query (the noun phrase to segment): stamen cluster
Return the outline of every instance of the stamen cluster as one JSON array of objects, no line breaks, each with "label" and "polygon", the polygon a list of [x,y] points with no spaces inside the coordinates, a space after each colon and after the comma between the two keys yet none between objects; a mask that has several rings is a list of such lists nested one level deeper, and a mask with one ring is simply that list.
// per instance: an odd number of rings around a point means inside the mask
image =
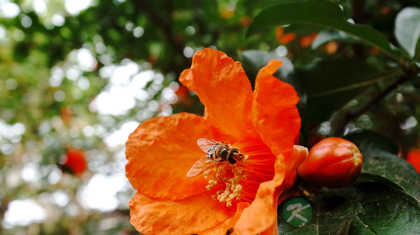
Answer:
[{"label": "stamen cluster", "polygon": [[203,174],[205,179],[210,177],[209,183],[206,187],[207,190],[211,190],[212,186],[219,185],[222,189],[217,191],[216,195],[211,196],[221,202],[226,202],[226,206],[228,207],[232,206],[232,202],[235,200],[240,200],[241,193],[242,189],[242,185],[240,183],[241,180],[247,180],[246,174],[243,170],[242,167],[248,158],[248,156],[244,154],[244,158],[240,161],[234,164],[231,164],[227,162],[224,162],[216,165],[214,168],[206,170]]}]

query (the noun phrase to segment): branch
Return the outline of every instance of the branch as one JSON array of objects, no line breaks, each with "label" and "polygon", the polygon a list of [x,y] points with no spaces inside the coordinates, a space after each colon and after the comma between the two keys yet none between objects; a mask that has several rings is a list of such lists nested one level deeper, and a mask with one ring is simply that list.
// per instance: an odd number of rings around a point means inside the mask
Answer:
[{"label": "branch", "polygon": [[5,197],[1,202],[0,209],[0,233],[1,235],[3,230],[2,223],[2,222],[4,218],[5,212],[7,211],[8,207],[9,204],[11,200],[10,197],[6,196]]},{"label": "branch", "polygon": [[365,112],[373,105],[377,103],[389,93],[399,85],[407,81],[408,81],[409,77],[408,75],[403,75],[379,94],[368,102],[355,111],[351,111],[347,112],[344,118],[332,134],[332,136],[337,136],[344,132],[344,130],[348,123],[361,115]]}]

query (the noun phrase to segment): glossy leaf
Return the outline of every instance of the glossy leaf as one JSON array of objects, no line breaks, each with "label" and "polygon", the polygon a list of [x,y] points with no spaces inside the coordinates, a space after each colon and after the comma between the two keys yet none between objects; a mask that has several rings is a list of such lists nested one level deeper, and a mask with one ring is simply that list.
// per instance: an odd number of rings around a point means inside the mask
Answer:
[{"label": "glossy leaf", "polygon": [[285,31],[285,33],[289,33],[292,32],[297,34],[298,35],[303,35],[315,33],[319,33],[322,29],[323,31],[323,27],[315,26],[311,25],[299,24],[292,24],[294,25],[289,25],[286,27],[284,27]]},{"label": "glossy leaf", "polygon": [[341,31],[338,31],[330,29],[327,29],[320,32],[315,39],[312,44],[312,49],[315,49],[331,41],[339,41],[354,42],[358,42],[360,41],[356,38]]},{"label": "glossy leaf", "polygon": [[[410,82],[413,86],[414,87],[418,89],[420,89],[420,76],[417,76],[413,78],[410,80]],[[417,66],[419,66],[418,64]]]},{"label": "glossy leaf", "polygon": [[247,36],[252,35],[264,29],[275,26],[293,23],[315,25],[342,31],[348,34],[359,38],[363,41],[371,45],[380,48],[385,53],[394,59],[399,60],[398,54],[390,47],[390,43],[382,34],[371,27],[366,25],[357,25],[349,23],[343,16],[341,8],[337,4],[327,1],[309,0],[304,2],[290,3],[279,4],[261,11],[250,26],[247,32]]},{"label": "glossy leaf", "polygon": [[417,42],[420,37],[420,9],[413,7],[407,7],[400,12],[397,16],[395,23],[395,35],[399,43],[403,48],[407,50],[412,57],[414,57],[416,53],[416,46]]},{"label": "glossy leaf", "polygon": [[245,4],[247,6],[254,9],[263,9],[268,8],[274,5],[276,5],[281,2],[282,3],[300,2],[304,1],[306,0],[261,0],[257,1],[250,1]]},{"label": "glossy leaf", "polygon": [[367,130],[358,133],[354,133],[344,136],[344,138],[354,143],[359,149],[363,155],[370,156],[375,152],[382,151],[388,152],[396,155],[400,152],[399,147],[393,140],[386,136],[380,133],[373,131]]},{"label": "glossy leaf", "polygon": [[350,199],[358,201],[364,209],[364,211],[356,216],[349,227],[349,234],[379,234],[383,235],[390,234],[419,234],[420,230],[420,209],[418,205],[414,204],[409,196],[403,192],[392,187],[387,186],[383,184],[370,182],[371,183],[358,183],[342,189],[332,190],[337,196],[344,196]]},{"label": "glossy leaf", "polygon": [[414,60],[417,61],[420,59],[420,37],[417,41],[415,49],[415,53]]},{"label": "glossy leaf", "polygon": [[384,183],[400,189],[415,200],[420,206],[420,176],[411,164],[396,155],[399,150],[398,146],[389,138],[378,133],[370,131],[365,131],[360,133],[345,136],[345,138],[356,144],[359,148],[364,158],[361,177],[362,180],[367,180]]},{"label": "glossy leaf", "polygon": [[279,206],[278,215],[278,226],[279,234],[348,234],[349,226],[352,220],[358,213],[363,212],[363,209],[357,201],[350,200],[343,197],[322,197],[318,198],[310,198],[308,199],[312,207],[312,217],[308,223],[300,227],[293,226],[287,223],[283,213],[283,209],[286,202],[284,202]]},{"label": "glossy leaf", "polygon": [[352,234],[372,235],[376,235],[376,233],[374,231],[370,230],[368,225],[358,217],[353,218],[353,219],[349,229],[350,230]]},{"label": "glossy leaf", "polygon": [[339,59],[337,60],[316,62],[307,67],[296,70],[298,76],[302,78],[302,82],[307,92],[308,105],[307,110],[308,119],[310,122],[317,121],[323,121],[329,118],[332,113],[340,108],[361,92],[368,86],[376,82],[394,77],[401,73],[398,71],[384,73],[377,70],[366,63],[350,59]]},{"label": "glossy leaf", "polygon": [[308,223],[300,227],[296,227],[287,223],[282,212],[285,202],[279,206],[278,215],[278,226],[279,234],[311,234],[315,235],[328,234],[363,234],[367,235],[376,234],[417,234],[420,230],[420,208],[411,200],[410,196],[399,190],[381,183],[369,182],[355,183],[347,187],[338,189],[332,189],[328,192],[316,197],[306,198],[311,204],[313,212],[312,217]]},{"label": "glossy leaf", "polygon": [[412,197],[418,204],[420,207],[420,176],[417,172],[412,165],[403,159],[395,155],[385,152],[383,152],[376,155],[364,155],[365,158],[363,164],[361,177],[372,180],[376,182],[381,182],[398,188],[403,191],[408,195]]}]

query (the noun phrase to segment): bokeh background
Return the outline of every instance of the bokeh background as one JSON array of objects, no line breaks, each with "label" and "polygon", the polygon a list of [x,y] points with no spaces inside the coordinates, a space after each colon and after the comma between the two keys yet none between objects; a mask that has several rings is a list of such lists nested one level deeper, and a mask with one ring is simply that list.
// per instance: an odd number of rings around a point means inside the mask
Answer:
[{"label": "bokeh background", "polygon": [[[277,75],[294,85],[295,69],[311,67],[317,61],[346,57],[358,59],[379,70],[392,67],[378,49],[355,40],[331,40],[314,48],[313,42],[324,28],[298,25],[280,25],[258,35],[245,38],[247,28],[257,14],[278,1],[222,0],[153,1],[135,0],[0,0],[0,234],[11,235],[58,234],[138,234],[129,222],[128,201],[135,192],[124,175],[125,165],[124,145],[130,133],[142,122],[153,117],[181,112],[190,112],[202,115],[204,109],[193,91],[189,91],[178,82],[179,73],[189,67],[194,52],[206,47],[216,48],[241,61],[252,82],[262,62],[272,58],[281,59],[284,64]],[[420,105],[419,81],[400,85],[363,114],[342,125],[342,117],[350,110],[355,109],[375,95],[391,82],[386,79],[372,84],[340,107],[338,111],[323,114],[312,119],[307,132],[301,140],[301,145],[310,146],[326,136],[369,129],[380,131],[399,143],[404,158],[411,149],[419,147],[419,113],[415,111]],[[353,22],[368,24],[383,33],[394,45],[399,46],[394,34],[394,19],[403,8],[410,6],[420,7],[419,1],[375,0],[330,0],[342,6],[344,15]],[[327,72],[340,75],[340,71]],[[321,72],[313,76],[325,76]]]}]

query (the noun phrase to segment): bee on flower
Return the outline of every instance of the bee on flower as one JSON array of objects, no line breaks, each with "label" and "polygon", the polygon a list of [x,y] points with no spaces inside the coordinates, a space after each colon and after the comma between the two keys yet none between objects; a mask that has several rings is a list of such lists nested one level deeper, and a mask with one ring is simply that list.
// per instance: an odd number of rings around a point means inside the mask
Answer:
[{"label": "bee on flower", "polygon": [[238,234],[272,234],[277,232],[277,206],[286,196],[296,177],[296,170],[307,154],[307,148],[294,145],[294,138],[298,136],[301,122],[296,105],[299,99],[293,87],[271,75],[282,65],[281,61],[273,60],[258,73],[254,91],[239,61],[235,62],[224,53],[213,49],[204,49],[194,55],[191,68],[184,71],[180,77],[181,83],[189,89],[195,91],[205,107],[204,117],[187,113],[181,113],[164,117],[158,117],[144,122],[130,135],[126,145],[126,156],[128,160],[126,167],[126,175],[132,185],[137,191],[130,203],[131,224],[143,234],[224,234],[228,231]]}]

